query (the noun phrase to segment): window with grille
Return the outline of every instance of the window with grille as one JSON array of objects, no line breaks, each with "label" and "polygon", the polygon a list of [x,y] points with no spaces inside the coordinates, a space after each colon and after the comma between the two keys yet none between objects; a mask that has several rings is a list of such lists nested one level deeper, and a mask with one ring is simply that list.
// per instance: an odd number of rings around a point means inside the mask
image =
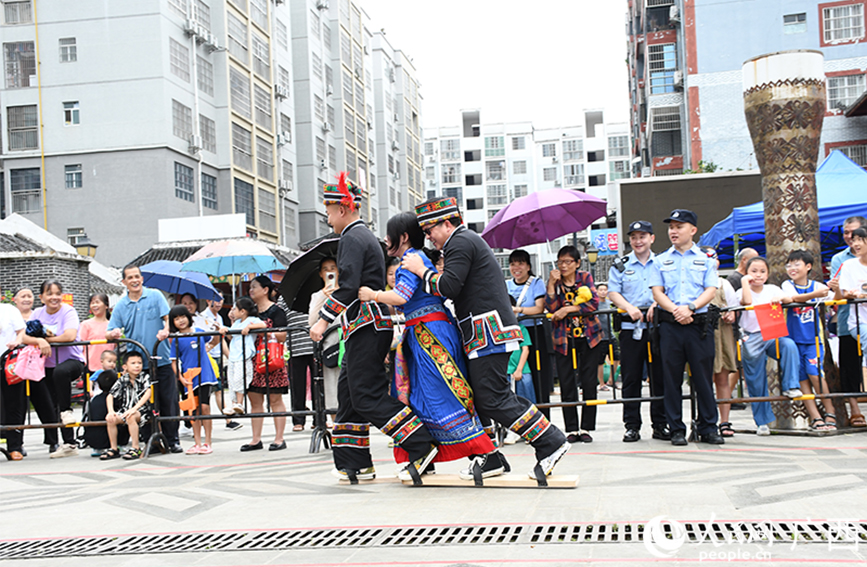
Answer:
[{"label": "window with grille", "polygon": [[186,18],[188,14],[187,12],[188,6],[188,0],[169,0],[168,2],[170,10],[180,17]]},{"label": "window with grille", "polygon": [[622,160],[618,160],[614,161],[611,161],[609,165],[610,180],[622,179],[630,177],[629,162]]},{"label": "window with grille", "polygon": [[291,183],[293,182],[294,178],[293,164],[287,160],[282,160],[281,177],[284,181]]},{"label": "window with grille", "polygon": [[213,96],[214,92],[213,65],[207,60],[197,55],[197,82],[199,90],[203,93]]},{"label": "window with grille", "polygon": [[194,18],[207,32],[211,32],[211,20],[210,9],[207,3],[202,0],[195,0],[193,5],[194,11]]},{"label": "window with grille", "polygon": [[274,194],[259,187],[258,193],[259,201],[259,229],[275,233],[277,230],[276,213],[276,199]]},{"label": "window with grille", "polygon": [[216,210],[218,209],[217,192],[217,181],[216,177],[203,173],[201,175],[201,182],[202,204],[204,207]]},{"label": "window with grille", "polygon": [[206,116],[199,114],[200,131],[200,135],[202,142],[202,146],[204,150],[215,153],[216,149],[215,122]]},{"label": "window with grille", "polygon": [[348,143],[352,143],[354,139],[355,133],[354,131],[355,121],[353,112],[350,109],[344,108],[344,122],[345,138]]},{"label": "window with grille", "polygon": [[583,140],[577,139],[571,139],[563,141],[563,157],[564,161],[578,161],[583,160],[584,156],[583,147]]},{"label": "window with grille", "polygon": [[318,137],[317,137],[315,141],[316,161],[317,164],[325,163],[326,157],[326,144],[324,140]]},{"label": "window with grille", "polygon": [[17,42],[13,43],[4,43],[4,49],[6,76],[6,88],[10,89],[17,88],[24,88],[36,85],[36,70],[35,61],[34,42]]},{"label": "window with grille", "polygon": [[526,196],[528,193],[528,186],[525,184],[518,185],[513,186],[512,200]]},{"label": "window with grille", "polygon": [[310,25],[310,33],[313,38],[320,39],[320,32],[321,20],[317,12],[312,10],[310,13],[309,23]]},{"label": "window with grille", "polygon": [[259,84],[254,84],[254,95],[255,117],[257,125],[269,131],[272,129],[271,122],[271,97],[270,90],[263,89]]},{"label": "window with grille", "polygon": [[626,156],[630,156],[629,137],[627,136],[612,136],[608,138],[609,153],[609,157]]},{"label": "window with grille", "polygon": [[249,76],[234,68],[230,68],[230,94],[232,110],[247,118],[252,118],[251,111],[251,90]]},{"label": "window with grille", "polygon": [[505,205],[508,201],[507,185],[497,185],[489,185],[487,188],[487,198],[489,206]]},{"label": "window with grille", "polygon": [[192,168],[177,162],[174,162],[175,193],[176,197],[191,202],[195,202],[195,193],[193,173]]},{"label": "window with grille", "polygon": [[845,146],[834,148],[839,150],[846,155],[853,161],[860,166],[867,169],[867,144],[862,144],[858,145]]},{"label": "window with grille", "polygon": [[[489,221],[493,219],[496,214],[500,212],[501,209],[489,209],[487,212],[487,220]],[[505,272],[508,273],[508,272],[509,271]]]},{"label": "window with grille", "polygon": [[348,176],[351,180],[357,181],[356,153],[352,149],[347,147],[345,152],[346,168]]},{"label": "window with grille", "polygon": [[506,173],[505,172],[505,166],[504,162],[498,161],[493,162],[486,162],[486,180],[491,181],[501,181],[505,180]]},{"label": "window with grille", "polygon": [[654,177],[665,176],[672,176],[680,175],[684,172],[679,169],[667,169],[665,170],[654,170],[653,175]]},{"label": "window with grille", "polygon": [[311,57],[311,61],[312,73],[315,77],[322,79],[323,76],[322,63],[321,57],[316,53],[312,53]]},{"label": "window with grille", "polygon": [[865,90],[865,74],[854,74],[845,76],[833,77],[827,77],[828,108],[844,110],[858,99],[858,98]]},{"label": "window with grille", "polygon": [[333,169],[336,169],[337,167],[336,149],[335,146],[329,145],[328,148],[328,166]]},{"label": "window with grille", "polygon": [[340,38],[341,58],[346,65],[351,67],[351,58],[352,54],[351,45],[351,41],[348,35],[344,33],[340,33]]},{"label": "window with grille", "polygon": [[227,23],[229,43],[229,53],[237,59],[245,64],[249,64],[248,51],[248,32],[246,24],[230,12],[227,12]]},{"label": "window with grille", "polygon": [[250,0],[250,16],[253,22],[255,23],[264,30],[268,30],[268,0]]},{"label": "window with grille", "polygon": [[553,167],[549,168],[543,168],[543,181],[557,181],[557,169]]},{"label": "window with grille", "polygon": [[280,118],[280,128],[281,134],[285,137],[287,142],[291,142],[292,139],[291,134],[291,118],[287,115],[281,113]]},{"label": "window with grille", "polygon": [[512,146],[512,150],[525,150],[525,137],[521,136],[516,137],[512,137],[511,140]]},{"label": "window with grille", "polygon": [[352,75],[348,70],[344,69],[342,73],[342,82],[343,94],[344,102],[352,107],[354,103],[354,93]]},{"label": "window with grille", "polygon": [[450,184],[459,183],[461,178],[461,164],[457,163],[451,164],[444,164],[441,166],[442,174],[442,184]]},{"label": "window with grille", "polygon": [[787,34],[803,33],[807,31],[806,17],[806,13],[799,13],[795,14],[783,15],[784,29],[784,33]]},{"label": "window with grille", "polygon": [[355,109],[358,114],[363,116],[365,111],[365,94],[363,85],[359,83],[354,83],[355,93]]},{"label": "window with grille", "polygon": [[441,154],[440,156],[442,161],[459,160],[461,159],[460,152],[460,143],[459,139],[445,139],[440,141],[441,149]]},{"label": "window with grille", "polygon": [[329,104],[326,107],[326,121],[333,127],[335,123],[335,111],[333,106]]},{"label": "window with grille", "polygon": [[252,133],[239,124],[233,123],[232,128],[233,162],[237,166],[252,172]]},{"label": "window with grille", "polygon": [[234,201],[236,214],[244,214],[246,224],[253,226],[255,222],[254,188],[252,184],[237,178],[234,178]]},{"label": "window with grille", "polygon": [[258,136],[256,140],[257,145],[256,149],[257,169],[258,176],[269,181],[274,181],[274,171],[273,148],[270,142]]},{"label": "window with grille", "polygon": [[3,2],[4,6],[5,24],[10,25],[32,23],[32,4],[30,0],[25,1],[7,1]]},{"label": "window with grille", "polygon": [[27,168],[25,169],[14,169],[10,171],[10,183],[12,202],[12,212],[24,214],[40,212],[42,206],[40,168]]},{"label": "window with grille", "polygon": [[432,142],[425,142],[424,145],[424,155],[428,156],[433,155],[434,155],[434,143]]},{"label": "window with grille", "polygon": [[270,81],[270,48],[268,42],[256,33],[252,34],[253,66],[255,72],[266,80]]},{"label": "window with grille", "polygon": [[678,107],[663,107],[653,109],[651,127],[651,156],[665,156],[678,155],[682,154],[681,125],[680,113]]},{"label": "window with grille", "polygon": [[278,72],[277,83],[288,91],[291,86],[291,82],[289,72],[288,70],[281,66],[278,66]]},{"label": "window with grille", "polygon": [[173,39],[170,39],[170,64],[171,72],[183,80],[189,82],[190,78],[190,72],[189,49]]},{"label": "window with grille", "polygon": [[500,136],[490,136],[485,138],[485,157],[491,157],[504,156],[505,154],[504,137]]},{"label": "window with grille", "polygon": [[646,5],[648,7],[654,7],[669,6],[674,5],[674,0],[647,0]]},{"label": "window with grille", "polygon": [[313,108],[315,117],[320,121],[324,121],[325,118],[324,113],[324,102],[322,98],[317,95],[314,95],[314,101]]},{"label": "window with grille", "polygon": [[72,189],[81,188],[83,184],[82,173],[82,164],[74,164],[72,165],[65,165],[64,169],[65,175],[65,187],[68,189]]},{"label": "window with grille", "polygon": [[542,145],[542,153],[543,157],[556,157],[557,154],[556,149],[556,143],[547,143]]},{"label": "window with grille", "polygon": [[61,38],[58,40],[59,44],[60,63],[77,62],[77,53],[76,38]]},{"label": "window with grille", "polygon": [[585,180],[584,175],[584,164],[568,164],[564,166],[564,185],[567,186],[583,185]]},{"label": "window with grille", "polygon": [[825,43],[862,39],[864,35],[864,3],[855,3],[846,5],[822,8],[823,38]]},{"label": "window with grille", "polygon": [[366,153],[366,134],[367,130],[366,123],[361,117],[356,117],[356,147],[361,153]]},{"label": "window with grille", "polygon": [[78,227],[74,228],[67,228],[67,238],[69,245],[76,246],[85,239],[86,235],[85,231],[83,227]]},{"label": "window with grille", "polygon": [[289,203],[284,201],[283,212],[283,216],[285,235],[285,240],[283,244],[287,246],[294,246],[297,240],[296,227],[296,209]]},{"label": "window with grille", "polygon": [[331,92],[333,92],[333,71],[331,67],[325,64],[324,68],[326,89]]},{"label": "window with grille", "polygon": [[177,136],[185,141],[189,141],[193,132],[192,127],[192,122],[191,109],[182,104],[176,100],[172,100],[173,135]]},{"label": "window with grille", "polygon": [[327,22],[322,28],[322,33],[324,46],[327,53],[331,53],[332,43],[332,35],[331,30]]},{"label": "window with grille", "polygon": [[285,49],[288,49],[289,45],[288,40],[288,31],[287,27],[283,22],[278,19],[275,24],[275,34],[278,44]]},{"label": "window with grille", "polygon": [[7,124],[9,139],[8,149],[11,151],[16,150],[39,149],[38,126],[38,110],[37,105],[27,105],[25,106],[11,106],[7,107]]},{"label": "window with grille", "polygon": [[648,45],[648,51],[651,94],[657,94],[673,92],[675,91],[674,79],[675,71],[677,67],[676,56],[676,45],[673,43],[667,44]]},{"label": "window with grille", "polygon": [[652,129],[655,131],[663,131],[680,130],[681,126],[679,107],[659,107],[661,108],[654,109],[652,119]]},{"label": "window with grille", "polygon": [[427,166],[425,169],[425,179],[430,180],[435,180],[436,178],[436,174],[435,167],[433,166]]}]

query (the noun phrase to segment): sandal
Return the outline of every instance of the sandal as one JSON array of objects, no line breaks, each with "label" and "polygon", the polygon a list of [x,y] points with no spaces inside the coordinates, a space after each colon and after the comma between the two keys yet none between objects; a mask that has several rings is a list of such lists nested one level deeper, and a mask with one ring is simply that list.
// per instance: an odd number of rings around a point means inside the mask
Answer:
[{"label": "sandal", "polygon": [[120,458],[121,456],[120,452],[116,449],[111,448],[104,451],[100,456],[100,460],[105,461]]},{"label": "sandal", "polygon": [[719,432],[722,437],[734,437],[735,433],[731,423],[729,422],[724,422],[719,424]]},{"label": "sandal", "polygon": [[[823,430],[829,431],[833,431],[837,430],[836,422],[837,420],[836,415],[828,413],[826,413],[824,418],[825,424],[825,429]],[[828,422],[829,419],[833,420],[833,422]]]},{"label": "sandal", "polygon": [[822,418],[814,418],[811,422],[809,426],[810,430],[817,431],[822,431],[826,430],[827,425]]},{"label": "sandal", "polygon": [[131,448],[121,457],[125,460],[135,460],[140,458],[142,454],[142,450],[139,448]]},{"label": "sandal", "polygon": [[850,416],[850,427],[867,427],[867,421],[865,421],[865,416],[859,413],[855,413]]},{"label": "sandal", "polygon": [[293,426],[293,431],[298,432],[303,431],[304,429],[304,425],[300,424],[297,424]]},{"label": "sandal", "polygon": [[601,391],[609,391],[610,389],[608,385],[604,385],[604,384],[599,387],[600,392]]}]

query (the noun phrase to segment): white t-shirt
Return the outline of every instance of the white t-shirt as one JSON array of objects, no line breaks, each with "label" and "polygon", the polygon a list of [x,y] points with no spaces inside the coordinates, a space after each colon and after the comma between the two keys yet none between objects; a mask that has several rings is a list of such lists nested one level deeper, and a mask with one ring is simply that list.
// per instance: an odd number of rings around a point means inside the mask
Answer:
[{"label": "white t-shirt", "polygon": [[[755,292],[751,287],[752,301],[751,305],[757,305],[770,303],[774,300],[783,297],[782,291],[777,285],[765,284],[760,292]],[[743,331],[750,333],[755,333],[761,331],[755,314],[752,310],[748,310],[741,313],[739,325]],[[738,302],[742,301],[743,293],[743,288],[736,291]]]},{"label": "white t-shirt", "polygon": [[10,304],[0,304],[0,356],[8,350],[7,345],[15,339],[17,332],[26,327],[26,324],[18,308]]},{"label": "white t-shirt", "polygon": [[[844,262],[841,267],[839,279],[839,284],[841,292],[853,291],[859,294],[867,294],[867,266],[863,265],[857,257]],[[867,304],[862,303],[858,305],[858,321],[863,325],[867,324]],[[850,313],[848,319],[848,328],[853,335],[856,334],[856,318],[850,308]]]}]

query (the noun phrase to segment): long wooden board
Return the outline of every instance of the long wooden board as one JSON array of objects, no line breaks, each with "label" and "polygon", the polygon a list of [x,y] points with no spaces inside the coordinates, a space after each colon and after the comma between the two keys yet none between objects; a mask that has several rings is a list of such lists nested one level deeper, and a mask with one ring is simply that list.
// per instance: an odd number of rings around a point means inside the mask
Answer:
[{"label": "long wooden board", "polygon": [[[538,487],[537,482],[522,474],[508,474],[484,479],[484,487],[501,488],[547,488],[545,487]],[[422,476],[423,486],[454,487],[465,487],[476,488],[472,480],[462,480],[457,474],[436,474]],[[552,475],[547,478],[548,488],[577,488],[579,481],[579,475]],[[412,481],[401,481],[395,476],[382,476],[372,480],[360,480],[358,484],[379,484],[401,482],[405,485],[413,486]],[[340,479],[339,484],[344,485],[350,485],[349,481]]]}]

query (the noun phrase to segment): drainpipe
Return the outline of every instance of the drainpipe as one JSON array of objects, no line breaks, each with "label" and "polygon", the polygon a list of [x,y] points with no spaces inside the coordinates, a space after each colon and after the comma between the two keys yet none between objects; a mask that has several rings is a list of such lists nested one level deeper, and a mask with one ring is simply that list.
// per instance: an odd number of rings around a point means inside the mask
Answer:
[{"label": "drainpipe", "polygon": [[43,115],[42,93],[41,80],[41,62],[39,56],[39,38],[37,8],[37,1],[33,0],[33,8],[35,39],[35,62],[37,77],[38,107],[38,111],[40,147],[42,199],[43,217],[43,228],[48,231],[47,218],[47,195],[45,165],[44,138]]}]

